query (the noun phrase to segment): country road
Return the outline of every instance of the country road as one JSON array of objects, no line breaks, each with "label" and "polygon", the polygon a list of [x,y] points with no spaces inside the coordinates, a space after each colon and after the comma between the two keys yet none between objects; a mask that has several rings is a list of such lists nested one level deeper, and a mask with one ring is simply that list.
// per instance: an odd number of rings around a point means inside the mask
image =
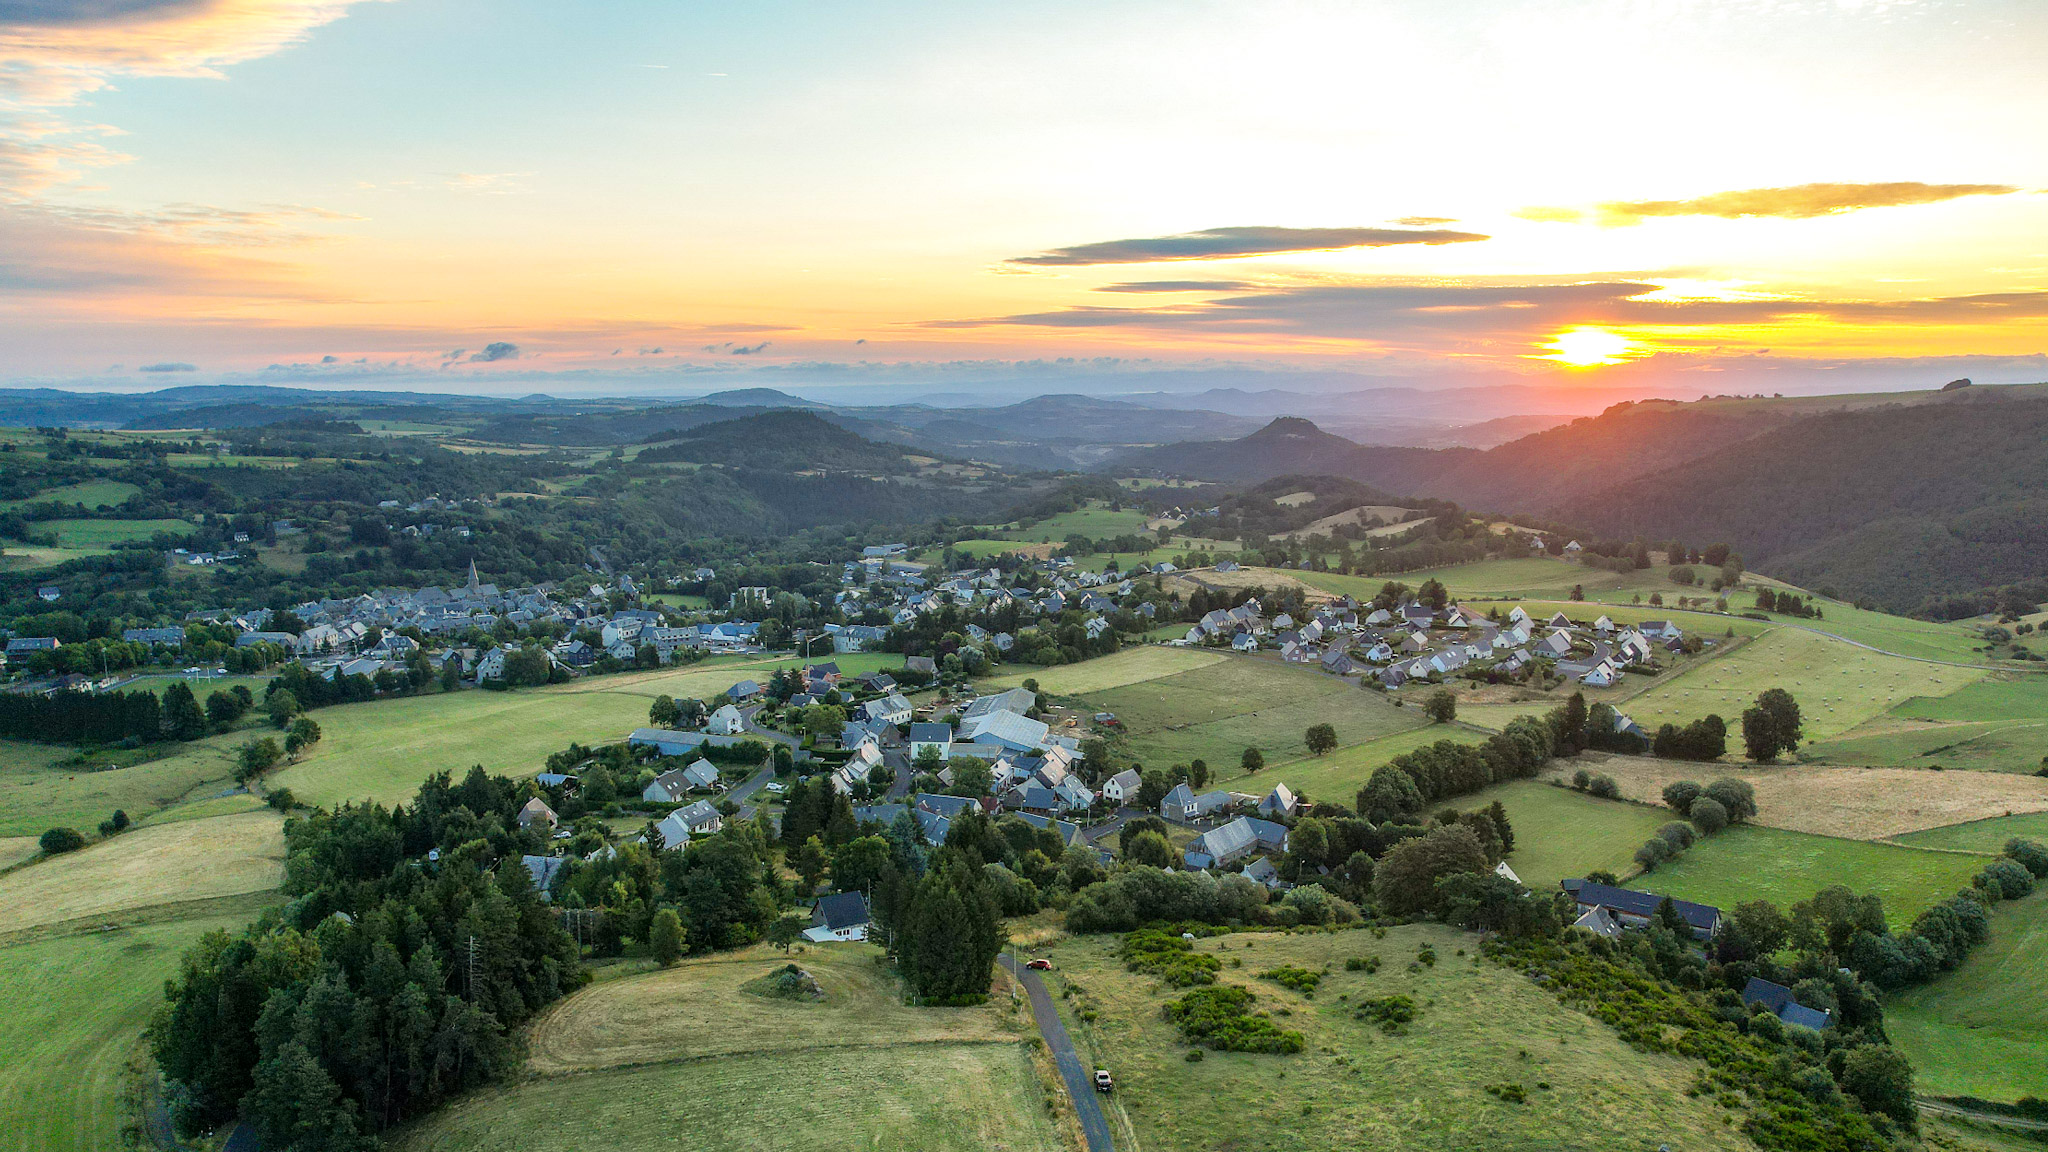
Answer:
[{"label": "country road", "polygon": [[1919,1097],[1914,1102],[1924,1112],[2022,1131],[2041,1133],[2048,1132],[2048,1122],[1996,1113],[1978,1111],[1931,1098]]},{"label": "country road", "polygon": [[1034,1017],[1042,1036],[1053,1055],[1083,1131],[1090,1152],[1114,1152],[1115,1147],[1109,1126],[1093,1086],[1091,1070],[1079,1055],[1039,974],[1017,963],[1005,954],[999,961],[1024,987],[1030,999]]}]

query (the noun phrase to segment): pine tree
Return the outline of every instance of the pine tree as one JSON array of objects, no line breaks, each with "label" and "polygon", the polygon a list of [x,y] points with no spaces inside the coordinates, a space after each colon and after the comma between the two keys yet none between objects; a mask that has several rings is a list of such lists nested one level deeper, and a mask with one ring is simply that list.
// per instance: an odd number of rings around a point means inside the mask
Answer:
[{"label": "pine tree", "polygon": [[162,701],[162,727],[165,735],[173,739],[184,741],[196,740],[206,735],[208,730],[207,720],[190,687],[182,681],[176,681],[164,691]]}]

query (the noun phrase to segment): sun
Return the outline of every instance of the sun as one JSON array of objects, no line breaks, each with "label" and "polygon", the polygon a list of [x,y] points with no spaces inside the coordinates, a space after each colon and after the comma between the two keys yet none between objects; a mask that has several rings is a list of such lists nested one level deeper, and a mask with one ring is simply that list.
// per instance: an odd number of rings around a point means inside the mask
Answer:
[{"label": "sun", "polygon": [[1556,360],[1573,366],[1586,367],[1620,363],[1632,347],[1631,342],[1622,336],[1597,328],[1577,328],[1558,333],[1548,346],[1556,350],[1553,354],[1543,358]]}]

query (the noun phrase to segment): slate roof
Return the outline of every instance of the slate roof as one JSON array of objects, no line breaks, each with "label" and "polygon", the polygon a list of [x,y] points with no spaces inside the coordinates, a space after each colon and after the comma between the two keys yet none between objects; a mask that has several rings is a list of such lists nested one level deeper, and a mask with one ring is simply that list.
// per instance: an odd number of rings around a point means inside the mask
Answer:
[{"label": "slate roof", "polygon": [[1830,1027],[1831,1019],[1829,1013],[1801,1005],[1794,1000],[1792,990],[1781,985],[1753,976],[1741,993],[1745,1005],[1763,1004],[1786,1024],[1796,1024],[1819,1031]]},{"label": "slate roof", "polygon": [[871,919],[865,895],[858,891],[837,893],[819,898],[814,907],[813,921],[833,932],[866,924]]},{"label": "slate roof", "polygon": [[[1653,917],[1664,895],[1637,891],[1584,881],[1565,881],[1565,887],[1581,905],[1603,906],[1624,914],[1648,918]],[[1716,907],[1673,898],[1673,902],[1680,915],[1695,932],[1711,932],[1721,919],[1721,911]]]}]

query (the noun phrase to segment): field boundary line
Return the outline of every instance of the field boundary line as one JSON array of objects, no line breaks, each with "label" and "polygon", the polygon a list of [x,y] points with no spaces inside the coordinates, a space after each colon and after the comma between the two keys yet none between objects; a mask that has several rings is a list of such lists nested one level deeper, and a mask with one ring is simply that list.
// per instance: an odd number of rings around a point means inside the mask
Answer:
[{"label": "field boundary line", "polygon": [[252,915],[278,903],[282,898],[281,889],[274,888],[253,892],[169,902],[120,910],[114,913],[79,917],[0,933],[0,949],[55,939],[117,931],[163,923],[206,918],[246,910]]}]

